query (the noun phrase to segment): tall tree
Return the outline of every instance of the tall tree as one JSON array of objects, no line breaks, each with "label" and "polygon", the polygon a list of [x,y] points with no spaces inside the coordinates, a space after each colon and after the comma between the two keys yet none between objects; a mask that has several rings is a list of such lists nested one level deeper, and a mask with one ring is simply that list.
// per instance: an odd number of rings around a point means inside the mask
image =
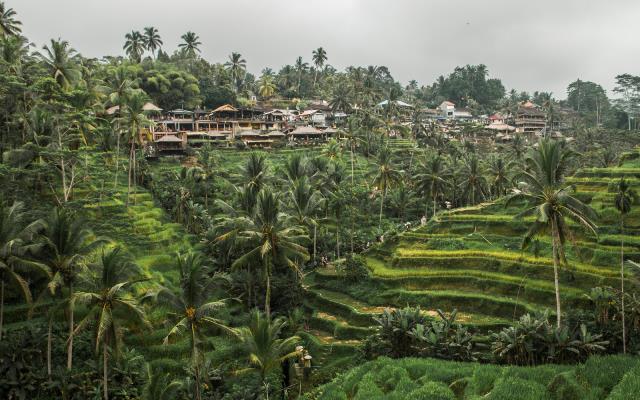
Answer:
[{"label": "tall tree", "polygon": [[141,141],[142,129],[151,125],[152,123],[145,114],[144,107],[147,97],[145,93],[140,90],[136,90],[127,98],[125,107],[122,113],[122,125],[126,127],[127,131],[126,136],[130,143],[129,162],[128,187],[127,196],[127,206],[129,203],[129,199],[132,183],[134,186],[134,192],[137,185],[136,172],[136,145],[141,145]]},{"label": "tall tree", "polygon": [[54,294],[58,288],[67,287],[68,314],[67,312],[69,337],[67,343],[67,369],[71,370],[73,354],[74,320],[74,309],[71,300],[74,295],[75,284],[81,271],[85,268],[86,258],[105,242],[100,239],[96,239],[86,226],[83,220],[75,215],[69,210],[61,208],[55,208],[45,219],[41,221],[42,227],[33,247],[40,260],[49,267],[52,277],[49,286]]},{"label": "tall tree", "polygon": [[475,154],[472,154],[463,165],[462,172],[462,181],[460,185],[466,198],[468,203],[473,205],[477,203],[478,195],[485,198],[486,179],[483,174],[480,166],[480,162],[478,158]]},{"label": "tall tree", "polygon": [[[118,107],[117,113],[120,117],[122,115],[128,96],[132,93],[134,85],[126,66],[121,65],[111,71],[107,79],[110,103]],[[121,126],[122,118],[116,118],[115,121],[116,124],[115,129],[116,140],[115,159],[114,190],[117,188],[118,182],[120,147]]]},{"label": "tall tree", "polygon": [[292,181],[288,194],[289,198],[290,215],[296,225],[306,227],[309,235],[311,235],[311,229],[313,229],[313,260],[316,260],[316,251],[318,219],[319,213],[325,202],[325,200],[320,192],[313,189],[307,177],[304,176]]},{"label": "tall tree", "polygon": [[425,217],[428,213],[429,200],[432,200],[432,217],[436,212],[436,206],[437,198],[443,195],[446,188],[449,184],[447,180],[450,174],[446,167],[445,161],[442,156],[435,154],[426,159],[425,161],[419,164],[418,172],[415,177],[417,189],[421,192],[426,195],[425,210]]},{"label": "tall tree", "polygon": [[32,294],[27,280],[37,277],[31,274],[35,272],[44,276],[48,275],[48,270],[41,264],[29,261],[25,254],[25,248],[28,243],[37,224],[27,224],[24,203],[16,202],[9,206],[0,202],[0,341],[2,340],[5,290],[6,285],[11,285],[18,289],[28,304],[32,303]]},{"label": "tall tree", "polygon": [[276,91],[276,86],[273,77],[270,75],[263,74],[260,79],[258,83],[258,94],[262,97],[266,99],[273,97]]},{"label": "tall tree", "polygon": [[124,257],[120,248],[117,247],[111,250],[103,251],[98,262],[92,265],[86,277],[86,288],[75,293],[71,300],[72,309],[77,302],[88,306],[88,312],[75,329],[74,334],[90,327],[94,329],[95,348],[97,354],[102,346],[103,366],[103,399],[108,400],[108,348],[112,348],[112,355],[117,356],[125,327],[138,325],[150,327],[143,309],[138,305],[130,291],[132,285],[139,281],[132,278],[137,274],[137,266]]},{"label": "tall tree", "polygon": [[304,73],[307,69],[308,67],[308,63],[304,62],[301,56],[299,56],[296,60],[295,65],[295,69],[297,73],[297,95],[300,96],[301,92],[300,93],[301,87],[302,77]]},{"label": "tall tree", "polygon": [[624,281],[625,277],[624,270],[624,218],[631,210],[634,201],[637,197],[636,193],[630,186],[624,178],[621,179],[618,185],[614,200],[615,206],[620,214],[620,219],[621,257],[620,275],[621,283],[621,303],[622,325],[623,347],[623,353],[626,353],[626,328],[625,305],[625,290]]},{"label": "tall tree", "polygon": [[265,313],[270,317],[271,289],[271,279],[274,267],[285,267],[293,270],[296,274],[300,275],[299,265],[309,259],[308,251],[301,243],[309,238],[299,226],[289,225],[290,218],[280,212],[279,199],[270,189],[264,188],[258,194],[255,214],[244,229],[238,234],[249,246],[249,251],[235,261],[232,267],[240,267],[245,266],[252,262],[261,261],[263,265],[266,289],[265,298]]},{"label": "tall tree", "polygon": [[187,32],[180,37],[184,41],[177,46],[181,48],[184,53],[190,57],[195,57],[197,53],[201,52],[199,47],[202,43],[198,40],[200,39],[198,35],[191,31]]},{"label": "tall tree", "polygon": [[164,339],[164,345],[185,336],[189,338],[191,353],[191,361],[194,372],[196,400],[201,400],[201,369],[204,358],[204,337],[207,327],[212,327],[229,334],[235,334],[234,330],[230,328],[220,319],[215,315],[227,306],[227,300],[211,300],[211,296],[219,279],[212,279],[209,275],[210,270],[199,253],[191,253],[177,254],[176,260],[180,276],[180,291],[178,295],[167,289],[160,290],[158,294],[158,301],[171,307],[171,314],[178,320]]},{"label": "tall tree", "polygon": [[144,53],[145,47],[146,38],[138,31],[133,31],[126,34],[125,37],[125,43],[123,48],[132,61],[139,63],[141,60]]},{"label": "tall tree", "polygon": [[159,53],[161,50],[161,46],[164,44],[156,28],[151,26],[144,29],[144,46],[151,52],[154,57],[156,56],[156,49]]},{"label": "tall tree", "polygon": [[314,64],[315,68],[314,77],[314,81],[313,83],[314,89],[316,84],[318,72],[324,65],[327,60],[327,54],[325,50],[321,47],[320,47],[313,51],[313,53],[312,57]]},{"label": "tall tree", "polygon": [[246,71],[246,61],[240,53],[232,52],[228,60],[224,65],[226,69],[230,74],[235,86],[236,92],[240,91],[242,85],[242,81],[245,75]]},{"label": "tall tree", "polygon": [[65,89],[80,79],[81,75],[78,63],[75,61],[76,51],[70,47],[69,42],[59,39],[57,40],[51,39],[50,44],[43,46],[44,53],[39,53],[40,57],[48,70],[51,77],[53,77],[59,85]]},{"label": "tall tree", "polygon": [[21,22],[15,19],[16,13],[12,8],[7,8],[4,2],[0,2],[0,37],[9,36],[15,36],[21,33]]},{"label": "tall tree", "polygon": [[243,349],[248,357],[249,363],[249,367],[238,372],[255,371],[259,373],[261,383],[265,388],[265,393],[267,400],[269,397],[269,392],[266,380],[269,374],[280,369],[283,362],[296,356],[295,347],[300,338],[296,336],[281,338],[287,322],[282,318],[276,318],[272,321],[268,315],[264,315],[255,309],[251,314],[249,326],[238,329],[238,335],[242,344]]},{"label": "tall tree", "polygon": [[561,303],[558,267],[560,262],[566,262],[564,248],[566,241],[570,236],[570,229],[566,217],[596,235],[596,227],[593,221],[596,213],[589,207],[573,196],[573,185],[565,186],[563,182],[568,160],[574,153],[563,148],[561,142],[545,139],[539,142],[539,147],[526,158],[526,169],[520,176],[527,185],[525,191],[510,196],[506,202],[507,206],[518,200],[525,200],[528,204],[527,208],[517,216],[519,217],[534,215],[536,218],[525,235],[523,242],[523,248],[527,247],[537,235],[548,233],[552,240],[554,280],[556,303],[557,327],[561,327]]},{"label": "tall tree", "polygon": [[395,169],[392,160],[392,155],[391,150],[385,146],[379,150],[376,168],[374,177],[373,184],[380,193],[379,230],[382,228],[382,218],[385,198],[390,187],[391,187],[401,181],[401,171]]}]

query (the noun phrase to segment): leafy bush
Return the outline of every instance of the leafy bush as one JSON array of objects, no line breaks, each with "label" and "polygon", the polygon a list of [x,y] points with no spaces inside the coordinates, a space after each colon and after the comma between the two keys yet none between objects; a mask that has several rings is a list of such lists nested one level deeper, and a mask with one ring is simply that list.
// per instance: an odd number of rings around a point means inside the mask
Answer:
[{"label": "leafy bush", "polygon": [[522,400],[538,400],[551,399],[550,395],[545,386],[535,382],[526,380],[519,378],[506,376],[497,380],[494,387],[491,392],[484,398],[488,400],[511,400],[515,399]]},{"label": "leafy bush", "polygon": [[456,400],[454,393],[445,385],[441,383],[435,382],[428,382],[423,386],[411,392],[407,398],[415,400]]},{"label": "leafy bush", "polygon": [[367,267],[366,261],[364,257],[358,255],[354,255],[348,254],[345,262],[342,266],[342,270],[344,274],[346,281],[351,283],[360,282],[363,280],[368,279],[369,275],[369,271]]}]

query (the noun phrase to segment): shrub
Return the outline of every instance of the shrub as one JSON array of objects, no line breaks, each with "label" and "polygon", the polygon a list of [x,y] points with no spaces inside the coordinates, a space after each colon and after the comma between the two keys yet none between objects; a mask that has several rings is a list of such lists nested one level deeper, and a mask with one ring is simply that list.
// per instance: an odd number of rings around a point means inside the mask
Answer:
[{"label": "shrub", "polygon": [[322,394],[318,400],[347,400],[347,397],[345,393],[338,385],[334,383],[329,383],[331,384],[326,385]]},{"label": "shrub", "polygon": [[616,385],[607,398],[607,400],[626,400],[632,398],[632,396],[636,396],[640,395],[640,368],[636,367],[636,368],[632,370],[625,374],[621,381]]},{"label": "shrub", "polygon": [[469,390],[472,394],[484,396],[492,390],[495,382],[500,376],[502,372],[502,368],[498,366],[488,365],[484,365],[476,367],[475,369],[469,385]]},{"label": "shrub", "polygon": [[367,267],[366,261],[364,257],[357,255],[353,255],[349,254],[343,266],[343,271],[345,275],[345,280],[351,283],[361,282],[363,280],[368,279],[369,275],[369,271]]},{"label": "shrub", "polygon": [[586,398],[587,396],[586,390],[576,381],[575,376],[572,372],[565,372],[556,375],[547,386],[547,390],[551,393],[554,399],[559,400],[581,400]]},{"label": "shrub", "polygon": [[383,398],[384,394],[381,390],[375,383],[374,379],[374,375],[369,371],[358,384],[357,388],[357,392],[353,399],[356,400],[370,400]]},{"label": "shrub", "polygon": [[505,377],[497,380],[493,389],[485,398],[488,400],[511,400],[515,399],[522,400],[536,400],[551,399],[550,394],[544,386],[536,382],[524,380],[524,379],[513,377]]},{"label": "shrub", "polygon": [[442,383],[436,382],[428,382],[423,386],[415,390],[410,393],[407,398],[414,400],[455,400],[455,396],[448,386]]}]

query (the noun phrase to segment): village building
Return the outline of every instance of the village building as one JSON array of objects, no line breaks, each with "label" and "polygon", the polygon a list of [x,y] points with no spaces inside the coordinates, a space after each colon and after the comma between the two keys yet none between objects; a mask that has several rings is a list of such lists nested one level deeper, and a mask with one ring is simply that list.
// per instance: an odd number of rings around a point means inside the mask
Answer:
[{"label": "village building", "polygon": [[546,114],[532,103],[528,101],[520,105],[516,113],[514,123],[516,128],[516,132],[523,133],[538,133],[546,127]]},{"label": "village building", "polygon": [[453,102],[447,101],[443,101],[437,108],[439,112],[439,117],[442,119],[453,119],[454,117],[455,109],[455,105]]}]

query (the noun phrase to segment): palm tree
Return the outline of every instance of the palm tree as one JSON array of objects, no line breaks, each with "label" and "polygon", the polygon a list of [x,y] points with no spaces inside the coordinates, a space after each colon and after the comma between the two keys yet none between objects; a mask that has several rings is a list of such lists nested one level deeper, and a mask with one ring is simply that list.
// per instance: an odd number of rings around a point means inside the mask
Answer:
[{"label": "palm tree", "polygon": [[22,23],[15,19],[16,12],[11,8],[6,8],[5,3],[0,1],[0,37],[9,36],[17,36],[21,31],[21,27]]},{"label": "palm tree", "polygon": [[263,74],[260,79],[259,82],[258,92],[260,96],[267,99],[271,97],[275,94],[276,88],[273,77],[271,75],[267,75]]},{"label": "palm tree", "polygon": [[142,400],[171,400],[179,397],[178,392],[183,386],[183,382],[174,378],[172,381],[170,373],[164,372],[161,370],[153,370],[149,363],[146,367],[147,382],[143,388],[142,395]]},{"label": "palm tree", "polygon": [[104,240],[96,239],[81,218],[77,217],[68,210],[56,207],[41,223],[41,229],[33,247],[40,260],[49,268],[52,278],[49,284],[52,293],[55,294],[58,288],[67,287],[69,337],[67,347],[67,369],[71,370],[73,353],[74,313],[73,303],[71,301],[74,295],[74,286],[80,272],[84,267],[85,259],[97,248],[104,243]]},{"label": "palm tree", "polygon": [[219,300],[211,301],[210,297],[215,286],[219,280],[219,276],[209,277],[209,267],[204,264],[204,260],[200,254],[190,252],[176,255],[177,264],[180,275],[180,293],[176,295],[168,289],[163,288],[158,293],[158,300],[171,307],[173,316],[177,318],[177,322],[168,333],[163,342],[165,345],[187,334],[190,342],[192,366],[194,370],[196,399],[201,399],[201,366],[204,358],[203,341],[205,327],[212,327],[230,334],[235,334],[235,331],[214,315],[227,306],[227,300]]},{"label": "palm tree", "polygon": [[233,52],[229,57],[229,59],[224,65],[227,70],[230,74],[232,79],[235,84],[236,92],[239,92],[242,84],[246,69],[246,60],[242,57],[240,53]]},{"label": "palm tree", "polygon": [[301,83],[303,73],[307,70],[308,66],[308,63],[304,62],[301,56],[299,56],[296,60],[295,65],[295,69],[297,72],[297,94],[300,95]]},{"label": "palm tree", "polygon": [[489,185],[495,197],[499,197],[505,195],[510,182],[509,174],[508,172],[513,166],[513,162],[505,162],[503,158],[499,156],[489,158],[488,171],[490,180]]},{"label": "palm tree", "polygon": [[74,59],[77,51],[70,47],[68,42],[60,39],[57,40],[51,39],[50,46],[43,46],[44,54],[38,53],[49,72],[50,76],[55,79],[58,84],[65,89],[80,79],[81,73],[78,65]]},{"label": "palm tree", "polygon": [[135,191],[136,181],[136,145],[141,145],[141,130],[145,127],[151,126],[152,122],[145,116],[144,108],[147,98],[146,94],[140,90],[132,92],[126,101],[125,107],[121,115],[122,123],[127,129],[127,137],[130,143],[128,183],[127,200],[126,204],[129,205],[129,199],[132,183]]},{"label": "palm tree", "polygon": [[[129,78],[129,74],[126,66],[121,65],[112,71],[107,80],[108,87],[110,92],[109,96],[109,100],[111,104],[117,105],[119,114],[122,115],[123,109],[128,97],[133,90],[133,81]],[[115,158],[114,191],[117,187],[118,181],[118,171],[120,151],[120,124],[122,120],[120,118],[116,119],[116,141]]]},{"label": "palm tree", "polygon": [[279,210],[279,201],[276,195],[268,188],[264,188],[258,193],[255,214],[252,219],[248,221],[246,228],[238,234],[240,238],[250,245],[250,250],[234,262],[232,267],[241,267],[257,260],[262,262],[266,281],[265,312],[270,317],[271,285],[272,270],[274,266],[285,266],[300,274],[298,264],[309,259],[308,250],[299,243],[307,239],[309,235],[304,235],[300,227],[287,224],[290,219]]},{"label": "palm tree", "polygon": [[624,270],[624,217],[631,211],[632,205],[637,196],[637,195],[624,178],[621,178],[614,198],[615,208],[620,212],[621,262],[620,274],[621,282],[621,301],[622,321],[623,353],[626,353],[626,331],[625,308]]},{"label": "palm tree", "polygon": [[160,51],[161,47],[163,43],[157,29],[154,27],[146,27],[144,30],[144,46],[151,52],[154,57],[156,56],[156,50]]},{"label": "palm tree", "polygon": [[314,82],[313,84],[315,89],[315,87],[318,70],[322,68],[327,60],[327,54],[325,50],[321,47],[320,47],[313,51],[313,55],[312,57],[315,67],[316,67],[314,75]]},{"label": "palm tree", "polygon": [[197,51],[199,53],[201,52],[199,47],[202,43],[199,40],[199,36],[193,32],[189,31],[180,37],[184,41],[177,46],[181,48],[184,53],[190,57],[195,57]]},{"label": "palm tree", "polygon": [[125,326],[131,326],[137,324],[150,327],[143,310],[137,303],[129,291],[130,287],[139,280],[131,280],[132,275],[136,273],[137,267],[123,256],[120,248],[117,247],[106,252],[103,250],[99,262],[91,266],[86,290],[76,292],[71,299],[71,308],[76,303],[86,304],[88,308],[88,314],[80,321],[73,334],[77,334],[90,326],[94,328],[95,348],[97,354],[102,346],[103,365],[103,398],[108,400],[108,347],[112,348],[112,354],[117,355]]},{"label": "palm tree", "polygon": [[295,335],[287,338],[280,338],[286,325],[286,321],[280,317],[270,321],[270,316],[261,314],[258,310],[254,310],[251,314],[249,326],[238,329],[238,334],[244,350],[247,354],[250,367],[239,371],[241,373],[251,371],[258,371],[261,383],[265,388],[265,393],[267,400],[269,397],[269,392],[266,379],[269,374],[280,369],[283,362],[296,356],[295,345],[301,339]]},{"label": "palm tree", "polygon": [[565,218],[568,218],[595,234],[597,228],[593,221],[595,213],[591,208],[572,196],[573,186],[564,186],[563,181],[568,159],[574,154],[570,151],[563,149],[562,143],[552,140],[544,139],[539,142],[538,149],[526,158],[526,169],[520,176],[527,184],[527,189],[508,198],[506,206],[518,200],[526,200],[529,206],[517,216],[535,215],[536,219],[530,227],[523,240],[523,248],[527,247],[537,235],[547,232],[551,236],[553,253],[554,281],[556,301],[557,326],[561,327],[561,310],[558,265],[560,261],[566,262],[564,247],[566,240],[570,235],[570,230]]},{"label": "palm tree", "polygon": [[244,182],[248,187],[251,190],[256,194],[261,190],[266,182],[267,176],[266,156],[262,153],[251,152],[247,161],[247,162],[243,171],[243,176]]},{"label": "palm tree", "polygon": [[401,181],[401,171],[396,170],[393,166],[392,159],[392,154],[388,147],[384,146],[380,150],[378,154],[377,166],[373,182],[373,185],[380,191],[381,195],[379,218],[379,230],[381,229],[382,221],[382,217],[385,197],[389,188]]},{"label": "palm tree", "polygon": [[340,111],[347,113],[351,111],[351,88],[346,85],[340,85],[333,91],[333,95],[329,103],[333,112]]},{"label": "palm tree", "polygon": [[480,167],[480,163],[477,155],[473,154],[470,158],[467,159],[463,166],[462,175],[463,180],[460,185],[464,193],[467,198],[467,202],[472,205],[476,204],[478,193],[483,199],[485,196],[485,189],[487,185],[486,179],[483,175]]},{"label": "palm tree", "polygon": [[289,203],[291,212],[290,215],[295,225],[306,227],[309,235],[311,227],[313,227],[313,259],[316,260],[316,248],[318,220],[317,216],[324,204],[325,200],[320,192],[313,189],[306,175],[292,181],[291,188],[288,193],[289,197]]},{"label": "palm tree", "polygon": [[144,53],[146,38],[138,31],[133,31],[126,34],[125,37],[125,43],[123,47],[127,54],[133,62],[139,63]]},{"label": "palm tree", "polygon": [[441,155],[435,154],[430,157],[419,165],[419,173],[415,176],[417,189],[421,192],[428,195],[427,200],[425,203],[425,217],[428,213],[429,198],[432,200],[433,208],[432,216],[435,216],[436,210],[436,202],[438,197],[443,195],[448,183],[449,172],[446,168],[444,160]]},{"label": "palm tree", "polygon": [[10,284],[19,289],[28,305],[32,303],[32,294],[27,279],[31,276],[26,276],[25,273],[38,272],[46,276],[49,271],[41,264],[29,261],[25,257],[25,247],[38,223],[27,224],[24,203],[14,202],[12,206],[7,206],[0,202],[0,341],[2,341],[4,308],[5,285]]}]

